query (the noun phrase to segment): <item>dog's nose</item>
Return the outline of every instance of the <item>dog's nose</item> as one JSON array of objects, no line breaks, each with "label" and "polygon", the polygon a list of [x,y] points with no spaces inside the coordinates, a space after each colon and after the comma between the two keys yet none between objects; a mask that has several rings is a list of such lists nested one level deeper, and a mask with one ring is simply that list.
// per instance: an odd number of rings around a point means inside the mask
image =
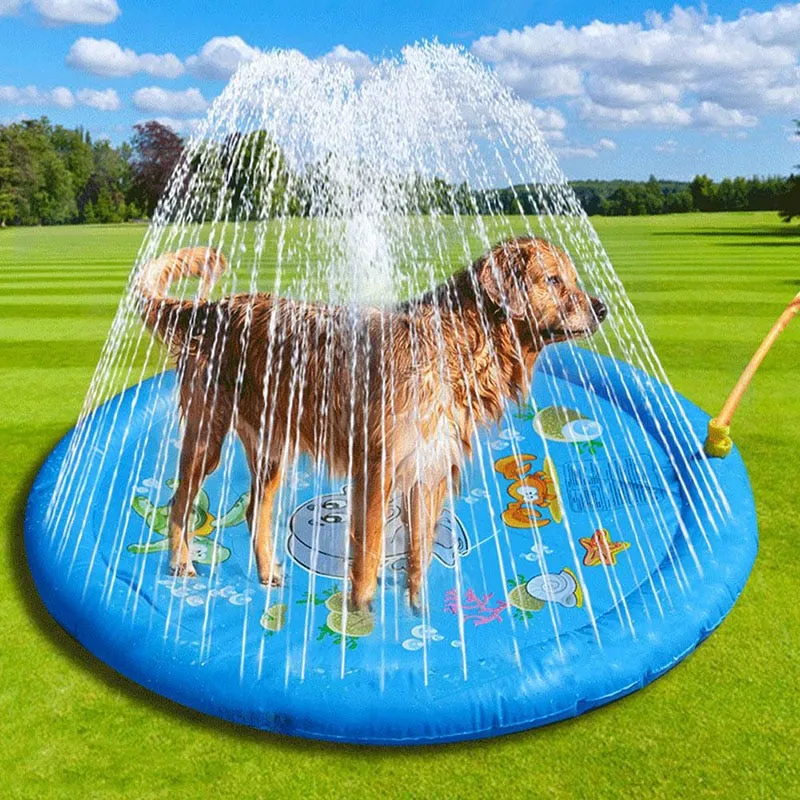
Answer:
[{"label": "dog's nose", "polygon": [[593,296],[592,301],[593,312],[597,319],[598,323],[602,323],[606,318],[608,313],[607,308],[601,299],[594,297]]}]

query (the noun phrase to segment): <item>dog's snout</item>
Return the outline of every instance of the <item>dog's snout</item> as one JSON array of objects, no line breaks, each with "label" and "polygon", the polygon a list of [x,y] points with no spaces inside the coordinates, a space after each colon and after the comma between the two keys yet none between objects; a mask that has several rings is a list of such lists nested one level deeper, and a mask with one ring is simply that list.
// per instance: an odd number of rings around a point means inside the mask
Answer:
[{"label": "dog's snout", "polygon": [[592,302],[593,313],[597,319],[598,323],[602,323],[606,319],[608,312],[607,307],[601,299],[593,297]]}]

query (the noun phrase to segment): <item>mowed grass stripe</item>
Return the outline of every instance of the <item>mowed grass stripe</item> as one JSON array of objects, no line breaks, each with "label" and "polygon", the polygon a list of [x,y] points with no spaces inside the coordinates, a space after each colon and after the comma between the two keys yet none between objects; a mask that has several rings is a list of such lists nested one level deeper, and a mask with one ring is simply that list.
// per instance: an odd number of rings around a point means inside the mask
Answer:
[{"label": "mowed grass stripe", "polygon": [[[86,286],[60,286],[58,295],[53,295],[53,285],[17,286],[0,286],[0,304],[4,298],[16,298],[29,297],[37,299],[41,298],[47,303],[47,298],[58,297],[59,299],[81,297],[89,298],[108,297],[113,297],[119,300],[124,286],[117,282],[108,283],[107,288],[116,290],[103,295],[87,294]],[[101,285],[95,285],[91,288],[95,291],[106,287]]]},{"label": "mowed grass stripe", "polygon": [[[82,367],[94,370],[101,354],[102,345],[98,346],[98,341],[91,339],[73,339],[69,341],[50,340],[45,342],[35,340],[10,342],[6,341],[0,329],[0,339],[3,343],[3,364],[15,364],[19,365],[34,364],[39,368]],[[26,367],[18,366],[18,370]]]},{"label": "mowed grass stripe", "polygon": [[82,303],[69,302],[69,298],[64,298],[62,304],[53,303],[41,306],[21,303],[4,303],[0,304],[1,329],[10,319],[22,319],[27,320],[29,324],[34,324],[38,319],[58,320],[65,318],[82,318],[101,317],[108,323],[113,316],[119,301],[118,299],[102,303]]},{"label": "mowed grass stripe", "polygon": [[[216,722],[157,699],[103,668],[46,619],[25,571],[20,512],[30,478],[57,439],[75,423],[116,305],[41,305],[33,294],[27,302],[28,317],[8,317],[9,305],[0,307],[0,341],[22,344],[0,362],[1,442],[0,489],[5,546],[0,548],[0,617],[4,622],[0,654],[0,717],[4,722],[0,769],[9,796],[58,797],[262,796],[299,797],[369,796],[458,797],[542,793],[557,798],[800,796],[800,696],[795,690],[800,620],[796,543],[800,538],[797,498],[800,404],[797,397],[800,320],[783,334],[743,401],[733,434],[747,463],[758,506],[761,546],[754,574],[729,618],[690,659],[642,692],[573,721],[498,740],[433,749],[357,750],[319,743],[293,742]],[[800,243],[772,214],[694,215],[593,220],[676,388],[706,409],[716,411],[768,327],[799,287]],[[37,263],[34,279],[60,273],[59,262],[70,261],[70,273],[85,280],[88,294],[97,294],[95,281],[129,273],[145,228],[102,227],[0,231],[0,276],[29,274],[26,264]],[[85,358],[59,351],[73,366],[41,367],[55,341],[86,351]],[[586,755],[591,742],[591,789],[576,773],[576,754]],[[454,270],[465,261],[452,225],[451,250]],[[291,224],[288,241],[306,233],[308,223]],[[743,303],[742,290],[748,286],[756,303]],[[16,257],[12,274],[6,268],[12,249]],[[102,263],[107,259],[118,266],[110,274]],[[55,296],[66,283],[52,285]]]},{"label": "mowed grass stripe", "polygon": [[112,293],[102,294],[98,293],[66,294],[51,294],[11,295],[0,294],[0,306],[11,306],[20,305],[20,300],[29,297],[38,305],[43,307],[50,306],[76,306],[117,305],[121,298],[119,293]]},{"label": "mowed grass stripe", "polygon": [[[3,424],[9,424],[45,426],[50,423],[58,423],[67,428],[73,425],[80,410],[96,364],[66,367],[20,366],[9,368],[4,363],[0,370],[0,406],[3,410]],[[19,403],[24,395],[25,403]]]},{"label": "mowed grass stripe", "polygon": [[38,342],[43,344],[53,341],[80,341],[103,342],[110,330],[111,320],[106,314],[99,318],[89,318],[84,314],[77,314],[73,316],[59,315],[48,318],[37,316],[18,318],[9,318],[5,316],[0,324],[0,342]]}]

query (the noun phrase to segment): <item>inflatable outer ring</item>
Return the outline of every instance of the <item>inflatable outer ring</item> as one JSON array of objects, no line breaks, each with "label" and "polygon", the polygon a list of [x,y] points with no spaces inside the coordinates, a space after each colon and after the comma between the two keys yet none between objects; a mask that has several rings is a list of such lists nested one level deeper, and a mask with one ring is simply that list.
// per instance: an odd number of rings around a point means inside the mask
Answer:
[{"label": "inflatable outer ring", "polygon": [[[603,644],[600,648],[589,626],[561,636],[563,658],[547,674],[527,675],[515,670],[490,681],[464,682],[462,690],[442,696],[429,692],[385,691],[381,696],[380,709],[365,709],[354,682],[336,680],[310,711],[307,697],[299,702],[292,687],[265,700],[263,692],[210,679],[204,682],[213,689],[205,693],[174,654],[174,646],[163,645],[161,653],[132,646],[110,620],[89,613],[78,592],[72,594],[57,581],[45,533],[44,516],[62,462],[75,430],[66,435],[42,465],[30,492],[25,517],[25,543],[32,576],[45,606],[58,623],[90,652],[128,678],[179,704],[241,724],[285,734],[333,741],[377,745],[418,745],[476,739],[516,732],[573,717],[636,691],[658,678],[695,650],[724,619],[741,593],[757,553],[757,520],[747,472],[737,449],[726,459],[711,459],[711,468],[725,491],[732,512],[712,550],[706,547],[693,520],[685,521],[703,571],[684,594],[678,593],[663,617],[646,621],[642,598],[633,593],[627,599],[632,616],[638,621],[637,637],[613,637],[620,627],[616,615],[610,612],[596,620]],[[572,359],[543,359],[539,369],[593,390],[630,414],[635,406],[644,427],[654,435],[670,413],[657,418],[650,409],[647,388],[654,380],[630,365],[573,347]],[[698,436],[705,430],[709,416],[677,394],[676,400]],[[682,561],[692,569],[684,536],[676,533],[675,546]],[[144,383],[108,401],[129,405]],[[674,569],[666,562],[660,566],[665,580],[675,582]],[[681,443],[659,440],[663,446],[679,448]],[[585,657],[594,646],[597,657]],[[570,657],[568,653],[580,651],[582,657]],[[645,582],[641,592],[652,591]]]}]

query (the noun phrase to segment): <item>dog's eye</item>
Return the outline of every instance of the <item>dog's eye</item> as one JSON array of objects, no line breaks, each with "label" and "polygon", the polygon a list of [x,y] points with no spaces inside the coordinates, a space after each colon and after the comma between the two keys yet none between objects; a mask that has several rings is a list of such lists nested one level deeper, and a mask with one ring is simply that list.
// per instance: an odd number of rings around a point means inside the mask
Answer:
[{"label": "dog's eye", "polygon": [[562,283],[561,277],[557,275],[551,275],[546,278],[546,283],[551,286],[560,286]]}]

